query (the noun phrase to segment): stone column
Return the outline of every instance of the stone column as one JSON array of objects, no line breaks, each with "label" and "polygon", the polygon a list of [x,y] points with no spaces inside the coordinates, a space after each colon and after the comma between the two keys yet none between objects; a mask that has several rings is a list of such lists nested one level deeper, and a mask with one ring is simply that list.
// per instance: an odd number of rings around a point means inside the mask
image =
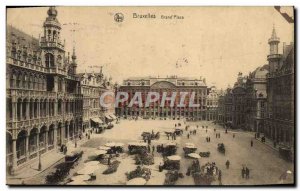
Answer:
[{"label": "stone column", "polygon": [[37,137],[36,135],[37,139],[37,153],[39,156],[40,146],[39,133],[41,132],[37,133]]},{"label": "stone column", "polygon": [[29,157],[29,153],[30,155],[29,150],[29,135],[26,135],[26,149],[25,147],[26,153],[26,158],[28,161]]},{"label": "stone column", "polygon": [[12,173],[14,176],[17,166],[17,151],[16,144],[16,140],[14,140],[16,139],[12,140],[12,154],[13,158],[12,169]]},{"label": "stone column", "polygon": [[45,140],[44,138],[45,142],[45,148],[47,152],[48,150],[48,135],[49,131],[47,129],[44,134],[45,134]]},{"label": "stone column", "polygon": [[57,149],[57,126],[54,126],[53,138],[53,142],[55,150]]},{"label": "stone column", "polygon": [[73,140],[76,136],[75,132],[76,133],[75,129],[76,130],[77,123],[76,125],[75,120],[74,118],[73,127]]},{"label": "stone column", "polygon": [[12,101],[12,120],[13,122],[17,120],[17,115],[16,108],[17,110],[16,106],[16,102],[14,101]]},{"label": "stone column", "polygon": [[28,100],[26,103],[26,118],[27,120],[30,119],[29,112],[30,104],[29,106],[30,102]]},{"label": "stone column", "polygon": [[68,143],[69,139],[69,124],[66,125],[67,131],[67,135],[66,139],[68,140],[66,140]]},{"label": "stone column", "polygon": [[42,117],[40,115],[40,99],[37,103],[37,118],[38,118]]},{"label": "stone column", "polygon": [[20,104],[20,120],[23,120],[23,100]]}]

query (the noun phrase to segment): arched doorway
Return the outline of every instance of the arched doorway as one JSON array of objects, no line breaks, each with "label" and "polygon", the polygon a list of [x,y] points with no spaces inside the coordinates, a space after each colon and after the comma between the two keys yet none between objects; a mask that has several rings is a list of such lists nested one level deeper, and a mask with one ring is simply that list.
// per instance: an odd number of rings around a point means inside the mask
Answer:
[{"label": "arched doorway", "polygon": [[29,139],[29,151],[30,155],[32,153],[34,153],[38,151],[38,130],[37,128],[33,128],[30,132]]},{"label": "arched doorway", "polygon": [[46,141],[47,137],[46,139],[47,133],[47,128],[48,127],[44,126],[40,129],[39,138],[39,147],[43,154],[45,152],[46,146]]},{"label": "arched doorway", "polygon": [[54,148],[54,125],[53,124],[49,127],[48,136],[48,149],[50,150]]},{"label": "arched doorway", "polygon": [[27,132],[25,130],[21,130],[23,131],[19,132],[16,143],[17,156],[17,160],[18,159],[26,158],[26,140]]}]

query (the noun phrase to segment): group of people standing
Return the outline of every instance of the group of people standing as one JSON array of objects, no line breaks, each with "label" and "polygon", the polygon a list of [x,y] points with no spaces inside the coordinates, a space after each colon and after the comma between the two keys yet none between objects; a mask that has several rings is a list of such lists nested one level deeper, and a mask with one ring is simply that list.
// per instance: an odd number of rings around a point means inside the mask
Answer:
[{"label": "group of people standing", "polygon": [[210,142],[210,137],[208,137],[210,136],[206,137],[206,142]]},{"label": "group of people standing", "polygon": [[242,170],[242,178],[244,178],[249,179],[250,175],[250,171],[248,167],[243,167]]}]

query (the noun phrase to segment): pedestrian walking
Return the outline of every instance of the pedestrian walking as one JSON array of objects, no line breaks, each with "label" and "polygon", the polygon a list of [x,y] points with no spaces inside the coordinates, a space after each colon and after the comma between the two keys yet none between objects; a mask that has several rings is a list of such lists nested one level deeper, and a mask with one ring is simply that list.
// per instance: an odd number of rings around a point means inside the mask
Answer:
[{"label": "pedestrian walking", "polygon": [[207,130],[206,128],[206,132],[207,134]]},{"label": "pedestrian walking", "polygon": [[235,133],[233,133],[233,138],[235,138]]},{"label": "pedestrian walking", "polygon": [[245,173],[246,175],[246,179],[249,179],[250,172],[248,168],[246,167]]},{"label": "pedestrian walking", "polygon": [[219,170],[218,179],[221,184],[222,181],[222,172],[223,171]]},{"label": "pedestrian walking", "polygon": [[210,141],[210,137],[208,137],[209,143]]},{"label": "pedestrian walking", "polygon": [[155,146],[153,144],[152,148],[152,152],[155,152]]},{"label": "pedestrian walking", "polygon": [[218,138],[218,134],[216,132],[216,138]]},{"label": "pedestrian walking", "polygon": [[149,143],[148,146],[148,151],[150,154],[151,149]]},{"label": "pedestrian walking", "polygon": [[253,140],[251,140],[250,145],[251,143],[251,147],[253,147]]},{"label": "pedestrian walking", "polygon": [[229,168],[230,163],[228,159],[225,164],[226,164],[226,168],[229,169]]},{"label": "pedestrian walking", "polygon": [[246,170],[244,166],[242,169],[242,178],[246,177],[245,176]]},{"label": "pedestrian walking", "polygon": [[188,134],[187,134],[187,135],[188,140],[190,135]]}]

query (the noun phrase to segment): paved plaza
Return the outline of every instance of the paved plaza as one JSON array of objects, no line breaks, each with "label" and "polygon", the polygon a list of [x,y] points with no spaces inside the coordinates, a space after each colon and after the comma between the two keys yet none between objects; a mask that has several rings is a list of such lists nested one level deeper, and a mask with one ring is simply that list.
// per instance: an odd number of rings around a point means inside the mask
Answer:
[{"label": "paved plaza", "polygon": [[[210,151],[210,157],[199,159],[201,165],[207,162],[215,162],[217,166],[222,172],[222,185],[245,185],[276,184],[283,183],[280,179],[281,175],[288,170],[294,171],[293,163],[287,162],[279,157],[278,152],[269,146],[264,144],[259,141],[254,139],[254,135],[250,132],[234,131],[229,130],[226,135],[223,128],[208,121],[191,122],[187,122],[171,120],[121,120],[120,124],[115,124],[114,128],[106,130],[104,133],[100,134],[93,133],[90,140],[85,139],[80,142],[76,149],[71,143],[69,146],[70,150],[78,149],[84,151],[83,157],[75,168],[70,171],[70,178],[74,173],[83,168],[84,163],[100,145],[103,145],[108,142],[121,142],[125,143],[125,148],[127,151],[127,143],[138,140],[142,140],[141,133],[145,131],[152,132],[160,132],[160,139],[151,141],[155,145],[168,142],[167,137],[164,132],[175,128],[175,123],[179,122],[184,126],[189,125],[191,129],[197,129],[197,135],[191,135],[188,140],[187,135],[188,131],[184,131],[183,135],[178,137],[175,141],[177,144],[177,154],[182,157],[180,172],[184,173],[184,178],[180,178],[176,183],[178,185],[195,185],[192,176],[186,176],[187,169],[193,161],[184,157],[183,146],[188,142],[194,143],[198,149],[196,153]],[[126,177],[125,173],[134,170],[136,167],[133,156],[123,152],[117,159],[121,162],[117,172],[107,175],[102,174],[108,165],[98,164],[95,173],[98,178],[94,181],[88,181],[87,184],[104,185],[125,185],[126,181]],[[164,182],[166,170],[162,172],[158,172],[158,165],[163,162],[161,154],[155,152],[154,155],[155,164],[148,167],[151,169],[151,177],[146,185],[162,185]],[[16,183],[21,181],[25,184],[43,184],[46,175],[55,170],[52,166],[35,176],[26,179],[10,180]],[[241,170],[243,165],[250,169],[250,179],[243,179],[241,176]],[[217,143],[224,143],[226,150],[225,155],[217,151]],[[226,170],[225,161],[230,160],[230,167]],[[211,142],[206,142],[207,135],[211,138]],[[215,133],[221,133],[220,138],[216,138]],[[250,146],[251,138],[254,142],[253,147]],[[208,126],[207,132],[202,126]],[[212,184],[219,184],[217,181]],[[287,184],[292,182],[283,182]],[[232,137],[235,133],[235,138]]]}]

